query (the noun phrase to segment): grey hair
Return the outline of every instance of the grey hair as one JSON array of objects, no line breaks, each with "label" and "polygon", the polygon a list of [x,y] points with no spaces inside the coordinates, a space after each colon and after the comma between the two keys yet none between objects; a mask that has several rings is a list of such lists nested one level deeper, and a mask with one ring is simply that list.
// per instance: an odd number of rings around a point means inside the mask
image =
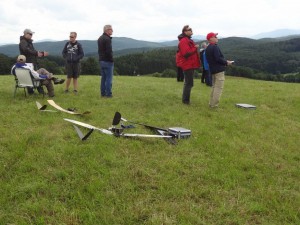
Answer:
[{"label": "grey hair", "polygon": [[77,38],[77,32],[73,32],[75,31],[71,32],[70,31],[70,35],[74,34]]},{"label": "grey hair", "polygon": [[112,29],[112,26],[110,25],[105,25],[103,29],[103,32],[105,32],[109,29]]},{"label": "grey hair", "polygon": [[202,42],[201,44],[201,48],[205,48],[203,47],[208,45],[207,44],[206,42]]}]

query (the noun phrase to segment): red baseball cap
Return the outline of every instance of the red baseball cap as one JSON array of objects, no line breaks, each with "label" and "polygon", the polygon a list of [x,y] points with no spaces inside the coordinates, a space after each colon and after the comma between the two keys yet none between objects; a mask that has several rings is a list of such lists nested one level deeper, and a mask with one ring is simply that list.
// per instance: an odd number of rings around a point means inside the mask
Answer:
[{"label": "red baseball cap", "polygon": [[219,34],[217,33],[209,32],[211,33],[208,33],[206,37],[209,42],[210,38],[215,37]]}]

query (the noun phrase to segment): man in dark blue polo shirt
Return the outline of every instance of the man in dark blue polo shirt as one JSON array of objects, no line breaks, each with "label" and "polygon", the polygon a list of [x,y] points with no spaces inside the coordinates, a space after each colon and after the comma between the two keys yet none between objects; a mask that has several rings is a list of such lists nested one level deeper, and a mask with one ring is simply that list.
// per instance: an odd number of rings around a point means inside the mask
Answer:
[{"label": "man in dark blue polo shirt", "polygon": [[206,49],[206,58],[208,62],[210,71],[212,76],[212,85],[213,85],[210,98],[209,105],[212,109],[218,107],[219,102],[222,92],[224,86],[225,76],[225,72],[226,66],[231,65],[234,61],[225,60],[223,55],[220,49],[217,44],[218,40],[217,36],[218,34],[219,33],[214,33],[212,32],[207,34],[207,39],[209,43],[209,44]]}]

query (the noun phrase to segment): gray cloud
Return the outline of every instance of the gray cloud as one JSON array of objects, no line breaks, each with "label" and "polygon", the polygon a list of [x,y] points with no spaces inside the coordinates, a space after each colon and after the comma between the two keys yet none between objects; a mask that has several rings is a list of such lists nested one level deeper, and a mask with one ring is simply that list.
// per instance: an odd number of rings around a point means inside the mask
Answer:
[{"label": "gray cloud", "polygon": [[283,28],[298,29],[298,22],[300,18],[298,11],[298,1],[294,0],[285,1],[281,0],[259,0],[245,1],[229,0],[225,1],[221,0],[217,0],[213,2],[205,2],[197,0],[181,1],[183,0],[150,0],[146,1],[130,0],[114,0],[110,1],[104,0],[53,0],[49,1],[31,0],[24,1],[10,0],[1,0],[0,5],[0,31],[2,35],[0,37],[0,43],[7,43],[11,42],[18,43],[20,35],[25,28],[30,28],[37,32],[34,36],[35,40],[47,39],[62,40],[67,38],[70,31],[78,31],[78,39],[96,40],[102,32],[102,27],[106,24],[112,24],[114,28],[114,36],[123,36],[146,40],[154,40],[175,39],[184,24],[188,24],[193,27],[195,35],[204,35],[212,30],[218,32],[224,36],[245,36]]}]

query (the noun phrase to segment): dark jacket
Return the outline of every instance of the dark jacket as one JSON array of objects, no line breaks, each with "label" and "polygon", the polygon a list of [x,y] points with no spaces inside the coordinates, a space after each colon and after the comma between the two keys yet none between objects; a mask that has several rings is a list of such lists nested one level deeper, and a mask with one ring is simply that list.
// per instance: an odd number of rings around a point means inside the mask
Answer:
[{"label": "dark jacket", "polygon": [[26,62],[28,63],[32,63],[36,65],[37,63],[37,59],[38,51],[36,50],[35,49],[32,42],[34,41],[31,39],[29,40],[24,37],[25,36],[20,36],[19,50],[21,55],[24,55],[26,58]]},{"label": "dark jacket", "polygon": [[194,46],[196,45],[193,40],[189,37],[183,34],[178,36],[179,42],[178,47],[178,51],[176,55],[176,64],[177,66],[182,68],[183,70],[196,69],[200,67],[200,61],[198,51],[196,47]]},{"label": "dark jacket", "polygon": [[98,42],[98,47],[99,61],[104,61],[113,62],[113,58],[112,43],[112,37],[111,37],[105,33],[104,33],[99,37]]},{"label": "dark jacket", "polygon": [[210,43],[207,47],[206,50],[206,58],[208,62],[211,74],[214,74],[225,71],[227,65],[227,61],[225,60],[223,55],[220,49],[217,44]]},{"label": "dark jacket", "polygon": [[75,43],[69,42],[66,43],[62,52],[63,57],[66,61],[68,63],[79,63],[79,62],[84,56],[84,54],[82,46],[79,42],[76,41]]}]

